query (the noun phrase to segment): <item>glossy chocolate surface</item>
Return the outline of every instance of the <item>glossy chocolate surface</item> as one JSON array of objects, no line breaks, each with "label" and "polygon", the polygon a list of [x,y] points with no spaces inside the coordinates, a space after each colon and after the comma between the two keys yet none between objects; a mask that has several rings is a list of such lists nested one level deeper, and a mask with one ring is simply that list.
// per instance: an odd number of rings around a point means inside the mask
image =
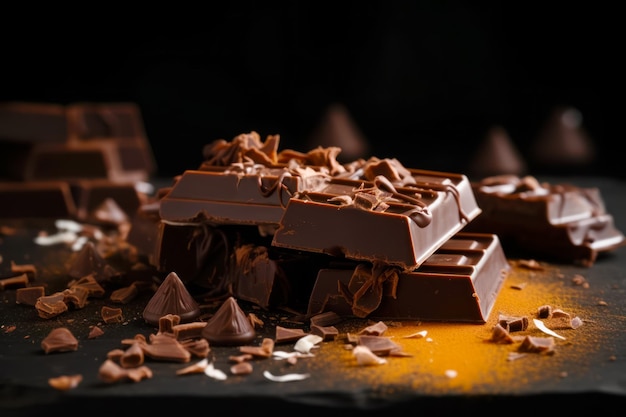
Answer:
[{"label": "glossy chocolate surface", "polygon": [[402,272],[395,276],[390,273],[386,280],[380,279],[381,275],[356,274],[357,268],[327,268],[320,270],[309,301],[308,316],[331,311],[343,316],[351,316],[386,319],[410,319],[434,321],[486,322],[508,272],[510,268],[497,236],[489,234],[474,234],[460,232],[445,243],[418,268],[410,272]]}]

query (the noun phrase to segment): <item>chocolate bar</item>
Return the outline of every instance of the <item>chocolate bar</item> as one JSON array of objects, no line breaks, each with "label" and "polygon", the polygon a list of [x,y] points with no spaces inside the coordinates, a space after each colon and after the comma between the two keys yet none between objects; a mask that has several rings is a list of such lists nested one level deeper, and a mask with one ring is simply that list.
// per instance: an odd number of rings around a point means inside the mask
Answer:
[{"label": "chocolate bar", "polygon": [[324,312],[332,311],[339,315],[385,319],[409,319],[433,321],[451,321],[483,323],[487,320],[503,283],[510,268],[497,235],[459,232],[447,241],[414,271],[401,271],[396,274],[391,270],[364,264],[329,267],[320,270],[310,296],[307,315],[312,316]]},{"label": "chocolate bar", "polygon": [[462,175],[414,169],[408,169],[411,181],[405,185],[394,186],[379,174],[374,180],[333,178],[314,191],[301,193],[290,199],[272,242],[272,246],[334,255],[360,261],[380,261],[409,271],[415,269],[446,241],[480,213],[468,180]]},{"label": "chocolate bar", "polygon": [[216,167],[185,171],[160,203],[160,216],[164,222],[173,224],[254,225],[264,228],[263,232],[273,235],[272,246],[368,261],[380,260],[412,271],[442,244],[479,214],[480,210],[477,205],[469,182],[464,175],[409,169],[400,180],[390,174],[396,185],[382,173],[404,170],[397,161],[374,159],[350,168],[339,175],[329,175],[319,168],[297,170],[292,167],[239,166]]},{"label": "chocolate bar", "polygon": [[43,218],[51,219],[66,218],[75,218],[77,213],[76,205],[72,195],[71,188],[67,182],[59,181],[32,181],[28,182],[9,181],[0,183],[0,218],[18,219]]},{"label": "chocolate bar", "polygon": [[583,188],[568,184],[558,184],[542,183],[532,176],[521,177],[512,175],[504,175],[485,178],[472,184],[477,201],[482,210],[481,214],[468,225],[465,231],[498,234],[505,248],[559,261],[591,266],[596,260],[599,254],[609,252],[626,243],[624,234],[615,227],[613,217],[607,211],[599,189],[595,188]]},{"label": "chocolate bar", "polygon": [[6,150],[0,157],[0,175],[13,180],[36,180],[98,178],[107,178],[113,181],[144,181],[154,174],[156,167],[153,155],[143,128],[139,108],[131,103],[78,103],[67,105],[28,103],[17,102],[0,104],[0,142]]}]

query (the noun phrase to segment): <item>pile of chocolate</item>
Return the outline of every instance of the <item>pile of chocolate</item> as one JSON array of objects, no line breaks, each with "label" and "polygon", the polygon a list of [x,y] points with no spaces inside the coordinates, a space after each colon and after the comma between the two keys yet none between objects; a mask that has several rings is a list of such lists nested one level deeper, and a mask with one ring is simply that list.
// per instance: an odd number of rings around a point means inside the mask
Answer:
[{"label": "pile of chocolate", "polygon": [[[4,164],[6,181],[0,181],[0,193],[14,204],[0,206],[0,218],[70,218],[83,222],[116,223],[111,206],[117,206],[130,220],[130,231],[124,236],[164,278],[174,274],[197,299],[234,297],[268,309],[279,306],[304,311],[308,318],[327,312],[362,318],[486,322],[510,267],[501,244],[507,242],[540,254],[590,266],[599,254],[624,244],[624,235],[614,227],[611,216],[606,212],[598,190],[540,183],[532,177],[492,176],[472,184],[465,175],[404,167],[397,159],[373,157],[338,163],[339,146],[318,147],[307,152],[279,149],[279,135],[268,136],[264,142],[256,132],[241,134],[229,141],[220,139],[204,146],[202,164],[175,177],[171,183],[149,196],[136,186],[154,174],[151,152],[134,105],[82,104],[40,107],[14,103],[0,107],[0,140],[10,151]],[[181,311],[151,311],[153,321]],[[46,199],[45,209],[36,202]],[[33,127],[21,131],[17,125]]]}]

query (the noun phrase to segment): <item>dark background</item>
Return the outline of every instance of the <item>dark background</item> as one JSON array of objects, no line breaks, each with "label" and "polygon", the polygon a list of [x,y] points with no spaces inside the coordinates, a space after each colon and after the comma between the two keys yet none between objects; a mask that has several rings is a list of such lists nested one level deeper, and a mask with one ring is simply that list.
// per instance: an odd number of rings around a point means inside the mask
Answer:
[{"label": "dark background", "polygon": [[359,130],[370,143],[370,155],[399,158],[407,167],[462,171],[489,127],[497,124],[504,127],[536,173],[549,168],[531,165],[530,146],[555,106],[571,106],[579,110],[597,152],[592,164],[568,169],[577,173],[624,176],[623,156],[615,151],[622,136],[623,33],[621,15],[613,2],[588,3],[572,2],[358,1],[307,1],[273,2],[234,1],[198,3],[196,7],[165,4],[132,12],[129,5],[107,4],[87,10],[39,10],[35,13],[5,13],[2,30],[0,99],[64,103],[80,101],[131,101],[139,104],[161,175],[175,175],[200,163],[202,145],[219,138],[230,139],[240,133],[256,130],[264,138],[271,133],[281,135],[281,148],[309,149],[307,141],[331,103],[344,104]]}]

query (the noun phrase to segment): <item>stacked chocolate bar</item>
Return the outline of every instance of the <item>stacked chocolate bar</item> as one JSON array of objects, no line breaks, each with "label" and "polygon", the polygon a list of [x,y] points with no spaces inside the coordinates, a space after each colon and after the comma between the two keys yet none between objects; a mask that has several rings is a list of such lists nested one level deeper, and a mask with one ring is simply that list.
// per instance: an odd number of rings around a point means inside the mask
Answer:
[{"label": "stacked chocolate bar", "polygon": [[0,174],[0,191],[7,197],[6,204],[0,205],[0,218],[21,217],[67,217],[85,220],[93,209],[108,199],[114,201],[129,215],[136,211],[140,203],[141,194],[135,191],[137,183],[148,180],[155,172],[156,165],[145,132],[139,108],[134,103],[77,103],[66,105],[46,103],[6,102],[0,104]]},{"label": "stacked chocolate bar", "polygon": [[305,153],[278,149],[279,138],[273,135],[262,141],[256,132],[237,136],[230,142],[219,140],[205,146],[204,161],[200,167],[182,172],[159,198],[159,230],[153,261],[161,271],[176,271],[186,284],[203,286],[215,295],[228,292],[240,299],[248,300],[267,308],[279,303],[305,301],[308,316],[328,311],[357,317],[478,322],[486,321],[510,267],[496,234],[463,233],[463,228],[481,213],[470,183],[464,175],[406,168],[398,160],[373,158],[340,165],[336,158],[340,148],[317,148]]}]

